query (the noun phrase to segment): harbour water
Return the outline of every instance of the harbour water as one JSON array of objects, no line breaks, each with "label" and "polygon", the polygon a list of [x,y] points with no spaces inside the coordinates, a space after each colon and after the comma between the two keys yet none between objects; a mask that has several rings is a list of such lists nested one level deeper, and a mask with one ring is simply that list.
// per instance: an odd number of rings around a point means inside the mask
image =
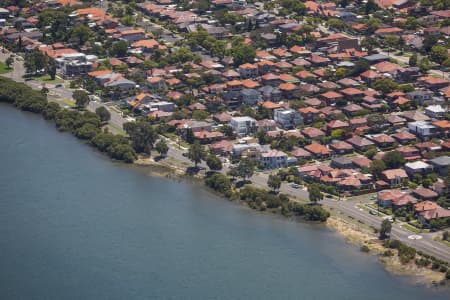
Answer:
[{"label": "harbour water", "polygon": [[197,185],[150,176],[127,165],[114,163],[68,134],[59,133],[53,126],[37,115],[21,112],[8,105],[0,105],[0,299],[397,299],[450,299],[449,290],[416,286],[410,278],[395,276],[387,272],[375,257],[363,253],[323,226],[302,224],[244,209],[220,198]]}]

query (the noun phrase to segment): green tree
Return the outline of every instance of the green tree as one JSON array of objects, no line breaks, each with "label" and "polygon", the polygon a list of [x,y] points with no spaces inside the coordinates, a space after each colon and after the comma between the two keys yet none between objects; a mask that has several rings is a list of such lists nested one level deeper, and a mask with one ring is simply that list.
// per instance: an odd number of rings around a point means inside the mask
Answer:
[{"label": "green tree", "polygon": [[398,86],[398,84],[392,80],[388,78],[380,78],[375,81],[372,86],[374,89],[380,91],[385,94],[389,93],[396,89]]},{"label": "green tree", "polygon": [[139,121],[137,122],[128,122],[123,125],[123,129],[126,131],[130,138],[132,146],[137,153],[142,153],[151,154],[151,151],[157,138],[157,134],[152,125],[145,121]]},{"label": "green tree", "polygon": [[371,163],[369,170],[372,175],[374,175],[375,178],[379,178],[381,174],[386,168],[384,161],[380,160],[373,160]]},{"label": "green tree", "polygon": [[222,164],[221,160],[217,156],[213,154],[210,154],[207,156],[206,163],[210,170],[214,171],[218,171],[222,169]]},{"label": "green tree", "polygon": [[160,139],[155,145],[155,148],[156,150],[160,155],[161,156],[165,157],[169,150],[169,148],[167,144],[164,140]]},{"label": "green tree", "polygon": [[377,4],[376,4],[374,0],[368,0],[364,8],[365,14],[368,15],[379,10],[379,8]]},{"label": "green tree", "polygon": [[113,43],[110,49],[110,54],[113,56],[118,57],[122,57],[126,56],[128,49],[128,45],[126,41],[120,40],[122,41],[120,41]]},{"label": "green tree", "polygon": [[268,178],[268,179],[267,183],[270,188],[274,191],[276,191],[280,189],[282,181],[280,176],[275,174],[270,174]]},{"label": "green tree", "polygon": [[5,64],[6,64],[8,68],[11,68],[12,63],[13,65],[14,60],[12,56],[7,56],[9,57],[5,60]]},{"label": "green tree", "polygon": [[391,229],[392,229],[392,225],[390,221],[386,219],[382,221],[380,231],[379,237],[382,241],[383,240],[390,237]]},{"label": "green tree", "polygon": [[203,147],[197,139],[189,148],[187,157],[195,164],[195,167],[197,167],[198,163],[200,163],[204,157],[205,152]]},{"label": "green tree", "polygon": [[238,66],[245,63],[253,63],[256,56],[256,50],[251,46],[244,44],[239,44],[232,49],[232,54],[233,60],[235,65]]},{"label": "green tree", "polygon": [[102,123],[103,122],[108,122],[110,120],[111,116],[110,112],[103,106],[99,106],[101,107],[96,108],[95,112],[99,117]]},{"label": "green tree", "polygon": [[409,59],[409,64],[412,68],[413,67],[417,66],[418,58],[418,57],[417,53],[413,53]]},{"label": "green tree", "polygon": [[402,153],[394,150],[386,153],[383,155],[382,159],[388,169],[393,169],[398,168],[404,165],[405,161],[405,158],[404,158]]},{"label": "green tree", "polygon": [[72,96],[76,103],[77,107],[82,108],[86,107],[89,102],[89,97],[87,93],[85,91],[81,90],[78,90],[74,91]]},{"label": "green tree", "polygon": [[78,24],[71,30],[70,34],[71,38],[77,41],[78,45],[79,46],[83,46],[87,41],[93,33],[92,32],[90,28],[82,24]]},{"label": "green tree", "polygon": [[244,181],[254,175],[255,165],[254,161],[251,160],[247,158],[245,158],[241,160],[237,168],[238,172],[238,176],[242,178]]},{"label": "green tree", "polygon": [[56,68],[56,64],[52,59],[50,63],[49,63],[47,72],[50,76],[51,80],[55,80],[56,76],[57,66]]},{"label": "green tree", "polygon": [[321,191],[321,189],[319,185],[313,183],[313,184],[308,185],[309,200],[313,203],[316,204],[321,200],[323,199],[323,195]]},{"label": "green tree", "polygon": [[432,61],[438,63],[438,64],[442,64],[447,58],[448,60],[448,52],[447,48],[444,47],[439,45],[436,45],[431,48],[431,51],[429,56]]},{"label": "green tree", "polygon": [[419,62],[418,67],[419,67],[421,72],[425,73],[429,70],[431,69],[431,63],[427,57],[423,57]]}]

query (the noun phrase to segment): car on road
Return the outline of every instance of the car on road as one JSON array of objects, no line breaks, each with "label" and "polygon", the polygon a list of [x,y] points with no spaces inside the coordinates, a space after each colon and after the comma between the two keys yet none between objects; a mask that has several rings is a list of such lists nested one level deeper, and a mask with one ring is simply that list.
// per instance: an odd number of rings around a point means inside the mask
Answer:
[{"label": "car on road", "polygon": [[377,215],[377,212],[375,210],[371,210],[368,212],[372,215]]},{"label": "car on road", "polygon": [[300,188],[300,185],[295,183],[293,183],[292,182],[291,187],[296,189]]},{"label": "car on road", "polygon": [[57,84],[56,83],[55,88],[62,88],[63,86],[63,84]]},{"label": "car on road", "polygon": [[189,155],[187,154],[189,153],[186,152],[182,153],[183,158],[184,157],[187,157]]}]

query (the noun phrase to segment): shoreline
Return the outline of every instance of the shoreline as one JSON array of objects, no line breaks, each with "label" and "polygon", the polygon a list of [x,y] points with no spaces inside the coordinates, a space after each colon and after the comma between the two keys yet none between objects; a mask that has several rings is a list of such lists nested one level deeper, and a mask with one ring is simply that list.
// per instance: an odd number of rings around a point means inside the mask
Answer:
[{"label": "shoreline", "polygon": [[[445,274],[427,267],[419,267],[413,261],[406,264],[402,264],[397,256],[393,256],[387,257],[382,254],[391,249],[385,247],[370,228],[365,228],[355,220],[348,220],[344,217],[337,214],[333,213],[323,225],[332,230],[341,237],[348,243],[358,247],[366,246],[369,248],[368,255],[376,256],[387,272],[394,275],[408,277],[415,284],[422,285],[428,288],[445,287],[449,287],[445,278]],[[192,182],[192,178],[203,187],[226,200],[236,202],[235,200],[228,199],[223,195],[206,186],[200,176],[188,176],[179,166],[163,163],[164,160],[156,161],[150,157],[143,159],[138,159],[132,165],[136,167],[149,167],[152,176],[163,177],[170,179],[180,179]],[[274,212],[264,211],[263,215],[273,215],[289,219],[297,223],[303,223],[297,217],[285,217],[278,213]],[[237,204],[242,208],[254,210],[244,202]],[[310,224],[314,224],[316,222],[304,221]]]}]

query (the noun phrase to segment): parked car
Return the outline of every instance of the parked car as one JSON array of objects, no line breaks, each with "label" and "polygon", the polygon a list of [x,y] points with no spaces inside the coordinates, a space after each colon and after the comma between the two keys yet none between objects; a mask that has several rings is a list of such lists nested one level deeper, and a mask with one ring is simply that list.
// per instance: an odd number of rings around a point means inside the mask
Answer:
[{"label": "parked car", "polygon": [[300,185],[295,183],[291,183],[291,187],[296,189],[300,188]]},{"label": "parked car", "polygon": [[374,210],[370,210],[369,214],[370,213],[372,215],[377,215],[377,212]]}]

